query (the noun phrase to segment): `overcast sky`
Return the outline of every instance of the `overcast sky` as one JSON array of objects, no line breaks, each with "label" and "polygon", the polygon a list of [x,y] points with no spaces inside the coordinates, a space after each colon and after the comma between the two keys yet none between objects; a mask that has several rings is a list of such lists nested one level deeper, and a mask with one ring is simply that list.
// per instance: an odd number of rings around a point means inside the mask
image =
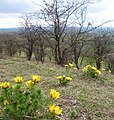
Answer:
[{"label": "overcast sky", "polygon": [[[19,20],[20,22],[19,17],[22,16],[23,13],[32,12],[36,11],[38,8],[38,6],[32,3],[35,1],[37,1],[38,5],[39,4],[41,3],[39,2],[43,0],[4,0],[0,0],[0,28],[11,28],[18,27],[20,26],[19,22]],[[114,18],[114,0],[101,0],[101,1],[95,4],[89,5],[89,10],[88,8],[87,15],[88,21],[96,21],[96,24],[98,24],[102,21],[113,20]],[[113,22],[106,25],[107,26],[114,26],[114,23]]]}]

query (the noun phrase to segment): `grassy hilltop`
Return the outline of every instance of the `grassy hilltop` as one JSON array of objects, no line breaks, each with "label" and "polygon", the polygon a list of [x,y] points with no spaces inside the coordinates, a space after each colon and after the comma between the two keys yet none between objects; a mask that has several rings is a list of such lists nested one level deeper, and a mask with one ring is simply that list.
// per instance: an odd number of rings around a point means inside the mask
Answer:
[{"label": "grassy hilltop", "polygon": [[[61,67],[52,63],[48,63],[48,62],[43,64],[32,61],[27,61],[24,59],[17,58],[13,58],[6,60],[0,59],[0,81],[10,81],[12,85],[13,83],[13,77],[19,76],[17,75],[23,76],[25,81],[29,79],[33,73],[41,76],[41,79],[40,86],[46,94],[49,93],[50,88],[51,89],[55,89],[60,92],[61,96],[58,100],[57,102],[60,107],[61,107],[62,111],[61,115],[57,116],[56,119],[65,120],[113,120],[114,118],[114,75],[112,74],[107,74],[106,71],[101,71],[101,76],[97,79],[84,77],[83,74],[82,70],[75,70],[71,69],[70,71],[67,71],[65,67]],[[64,86],[65,85],[60,85],[59,80],[56,79],[56,77],[61,75],[66,75],[72,77],[72,81],[69,82],[68,85]]]}]

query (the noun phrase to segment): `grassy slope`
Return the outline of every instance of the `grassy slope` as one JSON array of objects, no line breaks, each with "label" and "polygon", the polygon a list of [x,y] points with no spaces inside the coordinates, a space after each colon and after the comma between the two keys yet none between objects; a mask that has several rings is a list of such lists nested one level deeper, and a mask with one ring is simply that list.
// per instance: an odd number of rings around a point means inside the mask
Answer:
[{"label": "grassy slope", "polygon": [[49,89],[51,88],[55,88],[57,90],[61,93],[61,97],[58,101],[57,104],[59,104],[63,110],[62,115],[58,117],[62,120],[113,120],[114,118],[114,75],[108,75],[104,73],[103,74],[104,78],[107,78],[102,80],[86,79],[82,76],[82,71],[71,71],[70,75],[74,79],[66,86],[61,86],[56,78],[56,76],[66,74],[66,69],[61,67],[54,64],[48,63],[43,64],[34,62],[28,62],[24,59],[12,58],[13,59],[4,60],[0,59],[0,81],[11,81],[13,82],[12,78],[18,75],[24,76],[25,80],[26,80],[31,78],[31,74],[36,74],[41,75],[42,79],[41,85],[45,92],[45,93],[49,93]]}]

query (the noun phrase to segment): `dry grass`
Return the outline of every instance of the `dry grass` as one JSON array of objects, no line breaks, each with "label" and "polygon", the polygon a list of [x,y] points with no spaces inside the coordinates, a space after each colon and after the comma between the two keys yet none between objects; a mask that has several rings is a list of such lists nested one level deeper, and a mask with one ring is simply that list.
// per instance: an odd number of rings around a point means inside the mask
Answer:
[{"label": "dry grass", "polygon": [[45,93],[49,92],[50,88],[54,88],[60,92],[61,93],[61,97],[57,102],[58,105],[60,105],[63,111],[61,116],[58,116],[58,119],[63,120],[114,120],[114,75],[109,75],[105,73],[103,73],[99,80],[91,79],[84,78],[81,70],[79,71],[72,71],[68,74],[74,79],[68,84],[70,85],[64,86],[60,85],[58,79],[57,81],[56,76],[66,74],[66,69],[63,67],[61,67],[52,63],[45,63],[43,64],[34,62],[34,61],[31,62],[24,59],[14,58],[13,58],[6,60],[0,59],[0,81],[9,81],[13,82],[12,78],[18,75],[24,76],[25,80],[30,79],[32,74],[37,74],[41,76],[42,78],[41,86],[44,90]]}]

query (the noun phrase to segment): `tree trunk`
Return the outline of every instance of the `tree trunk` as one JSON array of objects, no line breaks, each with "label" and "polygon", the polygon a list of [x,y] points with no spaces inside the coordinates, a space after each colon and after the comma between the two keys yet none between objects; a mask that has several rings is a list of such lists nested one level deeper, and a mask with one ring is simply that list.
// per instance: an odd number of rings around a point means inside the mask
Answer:
[{"label": "tree trunk", "polygon": [[44,62],[44,49],[42,43],[40,46],[40,60],[43,64]]},{"label": "tree trunk", "polygon": [[26,60],[30,61],[32,57],[32,51],[30,50],[27,56],[29,58]]},{"label": "tree trunk", "polygon": [[101,67],[101,62],[100,61],[96,61],[96,65],[97,69],[100,69]]},{"label": "tree trunk", "polygon": [[28,53],[27,58],[28,56],[28,61],[30,61],[32,57],[33,49],[33,45],[32,43],[29,47]]},{"label": "tree trunk", "polygon": [[78,59],[75,59],[75,64],[77,69],[79,70],[79,68]]},{"label": "tree trunk", "polygon": [[57,48],[57,45],[55,45],[54,54],[54,59],[57,63],[58,59]]},{"label": "tree trunk", "polygon": [[57,47],[58,59],[57,63],[59,63],[57,64],[63,66],[64,64],[64,58],[63,57],[65,56],[62,56],[62,52],[60,48],[60,44],[58,40]]},{"label": "tree trunk", "polygon": [[78,58],[79,58],[77,54],[75,49],[73,50],[74,54],[74,61],[77,68],[78,69],[79,69]]}]

